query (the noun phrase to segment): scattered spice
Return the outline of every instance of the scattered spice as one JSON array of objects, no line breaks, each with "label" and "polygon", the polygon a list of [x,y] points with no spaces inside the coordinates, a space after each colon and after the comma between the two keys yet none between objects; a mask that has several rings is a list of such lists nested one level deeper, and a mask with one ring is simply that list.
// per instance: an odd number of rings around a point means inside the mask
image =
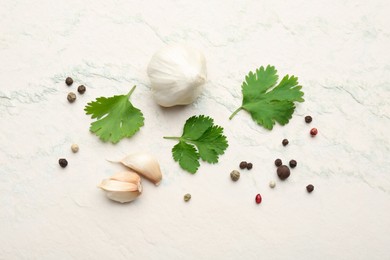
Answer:
[{"label": "scattered spice", "polygon": [[248,163],[246,161],[242,161],[239,165],[240,169],[244,169],[247,168]]},{"label": "scattered spice", "polygon": [[253,168],[253,164],[252,163],[248,163],[246,168],[249,170],[251,170]]},{"label": "scattered spice", "polygon": [[69,92],[67,98],[67,100],[71,103],[73,103],[76,99],[76,94],[72,92]]},{"label": "scattered spice", "polygon": [[318,131],[316,128],[312,128],[310,131],[310,135],[313,136],[317,135]]},{"label": "scattered spice", "polygon": [[269,186],[271,187],[269,188],[274,188],[276,185],[275,181],[270,181]]},{"label": "scattered spice", "polygon": [[278,167],[282,165],[282,160],[280,159],[276,159],[274,163],[276,167],[277,166]]},{"label": "scattered spice", "polygon": [[295,168],[297,165],[297,161],[295,160],[290,160],[289,165],[291,168]]},{"label": "scattered spice", "polygon": [[230,174],[231,178],[233,181],[237,181],[240,177],[240,172],[236,170],[233,170]]},{"label": "scattered spice", "polygon": [[79,150],[79,146],[76,144],[72,144],[71,147],[71,149],[73,153],[77,153]]},{"label": "scattered spice", "polygon": [[184,195],[184,201],[187,202],[191,199],[191,195],[188,193]]},{"label": "scattered spice", "polygon": [[287,146],[289,143],[288,139],[283,139],[282,142],[283,146]]},{"label": "scattered spice", "polygon": [[308,193],[310,193],[314,190],[314,186],[311,184],[310,184],[306,186],[306,189]]},{"label": "scattered spice", "polygon": [[261,195],[259,194],[257,194],[255,198],[256,203],[259,204],[261,203],[262,199]]},{"label": "scattered spice", "polygon": [[67,77],[65,81],[65,82],[67,86],[71,86],[73,83],[73,79],[71,77]]},{"label": "scattered spice", "polygon": [[68,164],[67,160],[63,158],[60,158],[58,162],[59,162],[59,165],[63,168],[65,168]]},{"label": "scattered spice", "polygon": [[80,94],[84,94],[86,90],[86,87],[84,85],[80,85],[77,90]]},{"label": "scattered spice", "polygon": [[287,179],[290,175],[290,170],[286,165],[282,165],[277,168],[277,174],[280,179],[283,180]]},{"label": "scattered spice", "polygon": [[312,117],[310,116],[306,116],[305,119],[306,124],[307,123],[311,123],[312,121]]}]

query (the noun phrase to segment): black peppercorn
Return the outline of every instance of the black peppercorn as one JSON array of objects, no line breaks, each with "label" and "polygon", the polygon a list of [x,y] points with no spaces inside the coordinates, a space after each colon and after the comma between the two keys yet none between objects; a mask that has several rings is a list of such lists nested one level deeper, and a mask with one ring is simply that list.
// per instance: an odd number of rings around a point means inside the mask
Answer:
[{"label": "black peppercorn", "polygon": [[84,94],[86,90],[86,87],[84,85],[80,85],[77,90],[80,94]]},{"label": "black peppercorn", "polygon": [[314,186],[311,184],[307,185],[306,188],[307,192],[311,193],[314,189]]},{"label": "black peppercorn", "polygon": [[297,165],[297,161],[295,160],[290,160],[289,165],[291,168],[295,168]]},{"label": "black peppercorn", "polygon": [[65,168],[68,164],[67,160],[63,158],[60,158],[62,159],[58,159],[60,160],[58,161],[60,166],[63,168]]},{"label": "black peppercorn", "polygon": [[278,167],[282,165],[282,160],[280,159],[276,159],[274,163],[276,164],[274,165]]},{"label": "black peppercorn", "polygon": [[65,81],[66,85],[71,86],[73,83],[73,79],[71,77],[67,77]]},{"label": "black peppercorn", "polygon": [[282,165],[277,168],[277,174],[280,179],[283,180],[287,179],[290,175],[290,170],[286,165]]},{"label": "black peppercorn", "polygon": [[306,116],[305,118],[305,122],[308,123],[312,122],[312,117],[310,116]]},{"label": "black peppercorn", "polygon": [[76,100],[76,96],[75,93],[71,92],[69,94],[68,92],[67,100],[71,103],[72,103]]},{"label": "black peppercorn", "polygon": [[246,161],[242,161],[239,165],[240,169],[244,169],[247,168],[247,164],[248,165]]},{"label": "black peppercorn", "polygon": [[282,142],[283,146],[289,145],[287,144],[289,143],[288,139],[283,139]]},{"label": "black peppercorn", "polygon": [[248,163],[246,168],[249,170],[251,170],[253,168],[253,164],[252,163]]}]

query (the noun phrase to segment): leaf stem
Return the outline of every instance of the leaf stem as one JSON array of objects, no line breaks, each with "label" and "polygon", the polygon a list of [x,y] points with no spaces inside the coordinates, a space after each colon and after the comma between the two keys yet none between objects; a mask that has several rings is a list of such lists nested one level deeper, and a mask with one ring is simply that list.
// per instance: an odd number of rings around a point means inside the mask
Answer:
[{"label": "leaf stem", "polygon": [[134,91],[136,87],[136,85],[134,85],[127,95],[129,98],[131,96]]},{"label": "leaf stem", "polygon": [[180,140],[180,137],[162,137],[165,139],[176,140]]},{"label": "leaf stem", "polygon": [[229,120],[231,120],[237,113],[243,109],[243,107],[239,107],[239,108],[235,110],[231,116],[230,115]]}]

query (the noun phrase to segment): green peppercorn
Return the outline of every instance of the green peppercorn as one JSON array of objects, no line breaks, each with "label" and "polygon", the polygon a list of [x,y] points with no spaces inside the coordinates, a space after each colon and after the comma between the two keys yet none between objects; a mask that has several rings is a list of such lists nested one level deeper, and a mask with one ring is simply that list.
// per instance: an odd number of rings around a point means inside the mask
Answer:
[{"label": "green peppercorn", "polygon": [[237,181],[240,177],[240,172],[236,170],[233,170],[230,174],[231,178],[233,181]]},{"label": "green peppercorn", "polygon": [[187,202],[191,199],[191,195],[188,193],[184,195],[184,201]]},{"label": "green peppercorn", "polygon": [[67,100],[71,103],[73,103],[76,99],[76,94],[72,92],[70,92],[69,94],[68,92]]}]

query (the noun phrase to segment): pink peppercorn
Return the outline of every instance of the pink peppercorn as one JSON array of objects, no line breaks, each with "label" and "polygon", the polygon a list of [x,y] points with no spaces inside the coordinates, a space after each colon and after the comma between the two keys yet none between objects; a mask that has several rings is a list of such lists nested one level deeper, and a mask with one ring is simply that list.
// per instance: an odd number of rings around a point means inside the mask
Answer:
[{"label": "pink peppercorn", "polygon": [[260,204],[262,200],[262,198],[260,194],[257,194],[255,200],[257,204]]},{"label": "pink peppercorn", "polygon": [[313,136],[317,135],[318,131],[316,128],[312,128],[310,131],[311,136]]}]

